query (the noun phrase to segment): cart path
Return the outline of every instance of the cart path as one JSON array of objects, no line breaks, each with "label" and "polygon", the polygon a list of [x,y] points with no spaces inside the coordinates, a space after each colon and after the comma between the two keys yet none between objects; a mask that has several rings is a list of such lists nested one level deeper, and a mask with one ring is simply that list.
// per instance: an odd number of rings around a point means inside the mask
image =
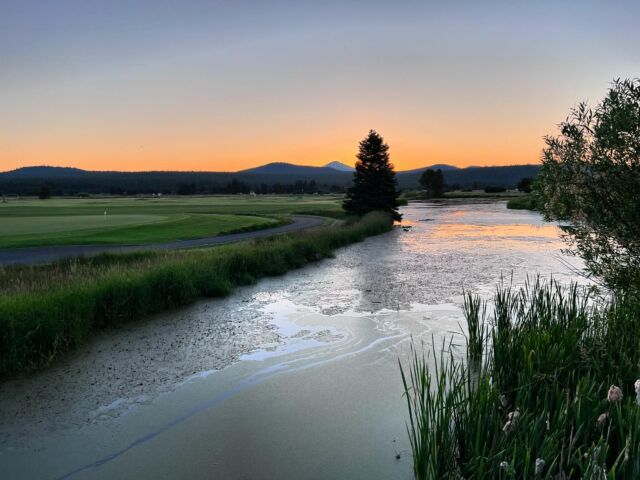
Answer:
[{"label": "cart path", "polygon": [[291,223],[275,227],[239,233],[218,235],[210,237],[140,245],[75,245],[40,247],[33,247],[6,249],[0,249],[0,266],[16,264],[32,264],[47,263],[70,257],[91,256],[106,253],[122,253],[155,250],[184,249],[211,246],[266,237],[286,233],[295,232],[320,226],[327,220],[323,217],[300,215],[292,215]]}]

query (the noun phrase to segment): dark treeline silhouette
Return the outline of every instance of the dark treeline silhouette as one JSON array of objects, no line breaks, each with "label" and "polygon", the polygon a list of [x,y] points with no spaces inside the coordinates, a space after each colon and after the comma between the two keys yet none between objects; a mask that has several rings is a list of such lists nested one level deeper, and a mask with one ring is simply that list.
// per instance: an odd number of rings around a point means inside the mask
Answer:
[{"label": "dark treeline silhouette", "polygon": [[[353,173],[319,167],[307,167],[285,164],[270,164],[254,169],[235,173],[219,172],[113,172],[88,171],[71,168],[47,167],[28,167],[0,174],[0,194],[38,195],[43,186],[47,185],[52,195],[103,194],[150,194],[154,193],[173,194],[181,193],[206,194],[240,193],[251,191],[258,193],[316,193],[343,192],[352,184]],[[513,188],[525,177],[535,178],[539,168],[536,164],[500,167],[471,167],[463,169],[442,169],[446,189],[480,189],[490,186]],[[419,180],[425,169],[396,173],[399,189],[420,189]]]},{"label": "dark treeline silhouette", "polygon": [[56,168],[38,167],[38,172],[25,175],[0,174],[0,193],[12,195],[39,196],[46,191],[47,196],[101,194],[124,195],[149,194],[168,194],[187,195],[210,194],[290,194],[341,193],[346,190],[347,183],[320,183],[313,179],[284,179],[279,176],[237,175],[224,173],[180,172],[142,172],[136,173],[114,172],[88,172],[72,169],[66,169],[59,173]]},{"label": "dark treeline silhouette", "polygon": [[[488,186],[494,186],[503,187],[507,189],[514,189],[523,177],[535,178],[540,168],[540,165],[514,165],[510,166],[472,167],[461,169],[442,169],[445,184],[448,190],[483,189]],[[405,189],[413,189],[420,188],[419,181],[425,170],[418,170],[407,172],[398,172],[397,176],[400,188]]]},{"label": "dark treeline silhouette", "polygon": [[251,193],[260,194],[298,194],[331,193],[340,192],[344,191],[344,187],[336,185],[318,185],[314,180],[308,181],[299,180],[294,183],[288,183],[282,184],[277,182],[273,184],[263,183],[256,185],[236,179],[232,179],[229,183],[222,185],[217,184],[206,186],[199,185],[195,183],[188,183],[179,185],[175,193],[179,195],[210,194],[247,194]]}]

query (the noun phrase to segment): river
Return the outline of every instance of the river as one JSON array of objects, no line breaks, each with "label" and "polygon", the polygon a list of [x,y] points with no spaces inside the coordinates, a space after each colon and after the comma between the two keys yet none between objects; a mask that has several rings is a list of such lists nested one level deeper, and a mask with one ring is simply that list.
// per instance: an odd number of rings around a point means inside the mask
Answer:
[{"label": "river", "polygon": [[238,290],[227,299],[201,301],[193,306],[103,333],[84,348],[39,374],[21,377],[0,385],[0,478],[21,478],[364,479],[411,478],[411,460],[405,424],[406,412],[397,359],[406,360],[411,342],[431,344],[431,339],[458,336],[465,324],[461,309],[463,289],[489,298],[500,280],[520,286],[530,275],[552,275],[561,281],[580,280],[578,258],[564,256],[558,228],[532,212],[507,210],[504,202],[415,203],[401,209],[406,227],[339,250],[334,258]]}]

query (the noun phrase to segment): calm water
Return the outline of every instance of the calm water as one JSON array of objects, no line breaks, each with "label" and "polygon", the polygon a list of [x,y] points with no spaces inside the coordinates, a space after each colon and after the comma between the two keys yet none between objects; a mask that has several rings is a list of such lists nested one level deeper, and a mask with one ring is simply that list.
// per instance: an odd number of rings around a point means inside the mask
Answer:
[{"label": "calm water", "polygon": [[576,278],[577,259],[562,256],[557,226],[543,223],[539,214],[506,210],[504,203],[451,203],[444,205],[417,203],[403,209],[408,232],[400,229],[339,251],[334,259],[239,290],[232,298],[206,302],[99,338],[86,349],[45,373],[3,385],[0,405],[0,470],[9,478],[187,478],[256,479],[411,478],[411,459],[408,449],[398,359],[406,359],[412,336],[415,343],[457,334],[465,326],[460,310],[463,288],[490,297],[500,279],[520,285],[531,274],[553,275],[566,282]]}]

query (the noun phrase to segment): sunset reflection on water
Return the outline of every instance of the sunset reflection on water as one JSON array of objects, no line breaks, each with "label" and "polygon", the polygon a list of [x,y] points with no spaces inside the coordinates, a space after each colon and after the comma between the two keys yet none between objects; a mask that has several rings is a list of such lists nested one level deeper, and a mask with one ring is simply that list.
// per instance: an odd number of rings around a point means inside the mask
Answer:
[{"label": "sunset reflection on water", "polygon": [[544,222],[541,215],[534,212],[508,210],[503,202],[490,208],[484,203],[463,205],[429,204],[413,204],[412,214],[406,215],[402,222],[403,226],[409,227],[401,237],[401,243],[406,250],[436,253],[459,250],[498,251],[515,250],[553,254],[566,246],[561,239],[562,230],[555,224]]}]

